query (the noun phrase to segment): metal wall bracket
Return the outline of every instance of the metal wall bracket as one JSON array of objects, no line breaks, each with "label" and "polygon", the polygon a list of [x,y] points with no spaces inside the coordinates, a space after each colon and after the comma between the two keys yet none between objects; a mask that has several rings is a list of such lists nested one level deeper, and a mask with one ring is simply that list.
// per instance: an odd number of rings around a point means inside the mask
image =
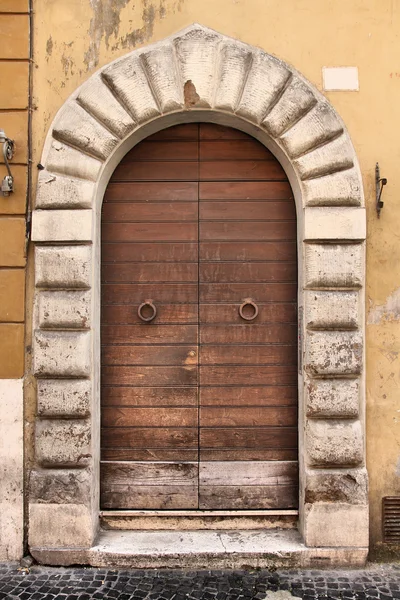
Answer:
[{"label": "metal wall bracket", "polygon": [[383,188],[387,183],[387,178],[380,178],[380,172],[379,165],[380,164],[376,163],[375,173],[376,195],[376,207],[378,218],[380,217],[380,212],[384,205],[383,201],[381,199]]},{"label": "metal wall bracket", "polygon": [[1,195],[5,196],[9,196],[14,190],[14,179],[10,170],[9,161],[12,160],[14,153],[14,141],[8,138],[5,133],[4,130],[0,130],[0,141],[3,145],[3,154],[4,160],[8,173],[2,180],[0,189]]}]

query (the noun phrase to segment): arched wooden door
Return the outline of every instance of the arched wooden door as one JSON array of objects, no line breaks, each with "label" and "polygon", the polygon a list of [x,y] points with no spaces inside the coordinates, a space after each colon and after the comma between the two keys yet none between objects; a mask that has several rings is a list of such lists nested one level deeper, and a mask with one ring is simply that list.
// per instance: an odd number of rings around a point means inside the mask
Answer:
[{"label": "arched wooden door", "polygon": [[113,174],[105,194],[102,219],[102,365],[101,506],[105,509],[283,509],[298,507],[297,417],[297,273],[295,205],[290,185],[280,164],[263,145],[240,131],[209,124],[186,124],[166,129],[140,143],[126,155]]}]

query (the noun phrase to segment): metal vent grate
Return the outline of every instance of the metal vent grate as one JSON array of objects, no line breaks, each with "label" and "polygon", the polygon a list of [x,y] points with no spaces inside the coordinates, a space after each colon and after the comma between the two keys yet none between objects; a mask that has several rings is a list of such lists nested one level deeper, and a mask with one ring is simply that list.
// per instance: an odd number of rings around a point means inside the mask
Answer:
[{"label": "metal vent grate", "polygon": [[383,540],[385,543],[400,544],[400,496],[390,496],[382,498],[383,504],[382,506],[383,510]]}]

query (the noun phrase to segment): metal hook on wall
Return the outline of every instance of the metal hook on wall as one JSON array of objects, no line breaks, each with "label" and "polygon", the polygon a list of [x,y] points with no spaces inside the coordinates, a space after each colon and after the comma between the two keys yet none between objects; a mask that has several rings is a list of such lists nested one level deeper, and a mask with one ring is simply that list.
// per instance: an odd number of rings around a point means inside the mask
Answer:
[{"label": "metal hook on wall", "polygon": [[376,207],[378,218],[380,217],[380,212],[384,205],[383,201],[381,199],[383,188],[387,183],[387,178],[380,178],[380,172],[379,165],[380,164],[376,163],[375,173],[376,195]]},{"label": "metal hook on wall", "polygon": [[3,155],[8,174],[2,179],[0,191],[3,196],[9,196],[14,190],[14,179],[10,170],[9,161],[13,158],[14,152],[14,141],[8,138],[5,133],[4,130],[0,130],[0,141],[3,145]]}]

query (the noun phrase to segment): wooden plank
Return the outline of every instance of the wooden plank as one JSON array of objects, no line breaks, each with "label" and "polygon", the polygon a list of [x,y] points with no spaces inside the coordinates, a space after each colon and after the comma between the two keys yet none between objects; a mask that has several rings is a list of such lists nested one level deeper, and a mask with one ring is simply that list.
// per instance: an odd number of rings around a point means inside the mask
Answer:
[{"label": "wooden plank", "polygon": [[197,181],[189,182],[152,182],[113,182],[113,176],[107,187],[104,197],[103,208],[107,203],[118,202],[116,203],[124,202],[128,203],[133,202],[142,202],[146,203],[159,202],[184,202],[193,201],[197,202],[198,190],[198,185]]},{"label": "wooden plank", "polygon": [[212,284],[202,283],[199,287],[200,302],[204,303],[221,302],[225,303],[230,302],[241,304],[244,298],[251,297],[255,299],[257,303],[268,302],[292,302],[297,300],[297,285],[293,283],[277,283],[262,284],[254,283],[250,284],[246,283],[234,283]]},{"label": "wooden plank", "polygon": [[[273,343],[280,344],[295,344],[297,337],[297,328],[296,324],[284,323],[260,325],[250,322],[246,324],[230,325],[208,325],[204,324],[200,329],[200,340],[201,344],[251,344]],[[185,328],[190,326],[181,326]]]},{"label": "wooden plank", "polygon": [[243,386],[249,384],[256,386],[265,385],[293,385],[297,380],[297,367],[288,365],[283,366],[279,365],[267,366],[263,365],[253,366],[218,366],[210,365],[210,366],[200,366],[200,385],[218,386],[235,385]]},{"label": "wooden plank", "polygon": [[131,162],[119,163],[113,174],[112,181],[117,181],[198,181],[199,162],[195,161],[176,161],[172,162],[164,161],[137,161]]},{"label": "wooden plank", "polygon": [[278,405],[283,406],[297,406],[297,381],[295,385],[287,386],[262,386],[258,387],[254,386],[220,387],[204,387],[199,390],[200,406],[274,406]]},{"label": "wooden plank", "polygon": [[197,406],[198,400],[197,401],[198,392],[197,387],[188,388],[158,387],[144,388],[129,386],[120,386],[103,386],[101,393],[101,401],[102,407],[113,406],[151,406],[155,407],[176,406]]},{"label": "wooden plank", "polygon": [[220,346],[201,346],[199,350],[199,363],[203,365],[283,365],[297,365],[297,345],[259,345],[243,347],[242,345],[222,345]]},{"label": "wooden plank", "polygon": [[101,462],[100,467],[101,471],[101,475],[105,480],[109,479],[116,485],[145,485],[149,486],[172,485],[191,485],[197,482],[198,476],[198,463],[192,462],[144,462],[136,461],[134,462]]},{"label": "wooden plank", "polygon": [[[183,202],[177,203],[173,202],[153,203],[148,204],[136,202],[124,202],[122,203],[113,203],[103,204],[102,219],[102,223],[111,222],[173,222],[192,221],[198,219],[198,206],[197,202]],[[280,211],[284,214],[290,215],[289,211]]]},{"label": "wooden plank", "polygon": [[210,485],[225,486],[227,485],[244,486],[285,485],[297,482],[299,466],[297,461],[216,461],[212,462],[202,461],[199,465],[199,481],[201,485]]},{"label": "wooden plank", "polygon": [[125,283],[144,282],[148,283],[157,282],[161,283],[184,282],[192,282],[197,283],[198,277],[198,263],[143,263],[139,262],[119,263],[103,263],[101,269],[102,282],[107,283],[114,282]]},{"label": "wooden plank", "polygon": [[296,449],[298,444],[297,435],[298,437],[297,427],[255,427],[241,428],[237,427],[229,428],[206,428],[204,427],[200,429],[200,445],[202,449],[211,448],[234,448],[257,449],[261,448],[272,449]]},{"label": "wooden plank", "polygon": [[295,241],[283,241],[251,242],[247,241],[243,244],[239,244],[235,242],[213,241],[202,241],[199,249],[200,253],[200,260],[216,261],[233,260],[241,261],[264,260],[280,260],[295,261],[297,254],[297,246]]},{"label": "wooden plank", "polygon": [[169,449],[188,448],[197,448],[198,442],[198,429],[185,427],[173,428],[165,428],[152,427],[148,428],[130,427],[124,428],[119,427],[115,428],[102,428],[102,448],[130,447],[133,448],[165,448]]},{"label": "wooden plank", "polygon": [[290,509],[298,507],[298,487],[295,483],[291,485],[251,486],[199,486],[199,509],[253,509],[257,508],[264,509]]},{"label": "wooden plank", "polygon": [[[239,303],[235,304],[202,304],[199,306],[200,318],[200,323],[210,324],[213,323],[217,324],[230,323],[242,323],[239,313]],[[261,304],[257,303],[259,311],[257,318],[257,323],[297,323],[297,307],[296,303],[279,303]]]},{"label": "wooden plank", "polygon": [[199,123],[185,123],[166,128],[146,138],[148,141],[171,140],[198,140],[199,136]]},{"label": "wooden plank", "polygon": [[239,130],[212,123],[199,123],[199,136],[200,140],[207,140],[211,139],[213,140],[226,139],[233,140],[231,139],[253,140],[253,138],[244,132]]},{"label": "wooden plank", "polygon": [[[231,202],[227,201],[223,202],[212,201],[210,202],[201,202],[199,210],[201,220],[225,220],[230,221],[234,220],[247,221],[262,219],[260,220],[296,220],[296,215],[295,206],[293,201],[264,201],[252,202],[248,201],[238,202]],[[191,214],[189,207],[184,212],[185,217],[189,219],[188,215]],[[155,205],[149,205],[149,209]],[[187,203],[181,203],[186,205]]]},{"label": "wooden plank", "polygon": [[[200,223],[199,230],[200,240],[205,241],[209,240],[224,241],[270,241],[277,240],[288,241],[296,239],[296,225],[295,221],[250,221],[240,222],[212,221],[210,222],[204,221]],[[174,225],[174,231],[177,241],[184,238],[177,237],[181,234],[177,225]],[[104,229],[107,233],[107,227],[113,227],[107,224]],[[186,238],[190,240],[195,238]],[[190,224],[186,225],[190,228]],[[125,227],[130,227],[126,224]],[[117,226],[122,227],[122,225]]]},{"label": "wooden plank", "polygon": [[[277,161],[267,160],[247,160],[233,161],[225,160],[227,161],[203,162],[198,163],[199,167],[199,177],[200,181],[242,180],[268,180],[275,181],[277,180],[286,181],[287,177],[282,167]],[[178,177],[178,167],[176,170],[176,179],[183,179],[190,180],[196,177],[193,169],[187,169],[187,176]],[[165,169],[161,172],[169,175],[166,179],[173,179],[172,175],[175,171]],[[152,177],[142,175],[138,168],[135,177],[155,179],[156,175]],[[181,163],[180,168],[184,169],[184,165],[197,164],[188,162],[186,163]],[[172,164],[179,165],[179,163],[167,163]],[[157,177],[158,175],[158,165],[157,167]],[[144,165],[147,163],[139,163]],[[131,175],[132,180],[134,175]]]},{"label": "wooden plank", "polygon": [[199,154],[198,142],[195,140],[191,141],[187,140],[161,140],[157,141],[153,140],[145,139],[128,152],[123,159],[122,164],[133,161],[144,161],[148,160],[165,161],[175,161],[198,160]]},{"label": "wooden plank", "polygon": [[293,193],[288,181],[220,181],[208,182],[204,181],[199,183],[199,197],[200,201],[209,200],[226,200],[230,201],[237,200],[284,200],[293,199]]},{"label": "wooden plank", "polygon": [[295,461],[298,459],[298,453],[297,449],[255,448],[256,449],[242,448],[237,449],[233,448],[213,448],[209,449],[205,448],[200,448],[200,461],[227,461],[231,460],[244,461],[286,461],[284,460]]},{"label": "wooden plank", "polygon": [[198,246],[197,242],[161,242],[157,243],[153,242],[148,243],[144,242],[123,242],[125,243],[111,242],[108,243],[103,241],[102,246],[102,260],[105,262],[123,261],[162,262],[190,262],[198,260]]},{"label": "wooden plank", "polygon": [[270,262],[247,262],[243,263],[221,262],[204,262],[200,263],[199,272],[199,281],[219,283],[228,282],[252,282],[297,281],[297,262]]},{"label": "wooden plank", "polygon": [[298,421],[297,412],[297,407],[293,406],[261,407],[229,407],[200,407],[200,427],[236,427],[267,426],[296,426]]},{"label": "wooden plank", "polygon": [[[102,380],[109,385],[159,386],[186,386],[197,385],[197,365],[190,364],[183,367],[179,366],[114,366],[103,366],[102,371]],[[121,347],[122,353],[125,347]]]},{"label": "wooden plank", "polygon": [[101,460],[110,461],[165,461],[198,461],[198,447],[190,448],[191,449],[179,447],[178,449],[170,448],[154,448],[111,447],[109,448],[101,448]]},{"label": "wooden plank", "polygon": [[[157,312],[156,321],[158,325],[165,324],[197,324],[198,320],[198,306],[195,304],[182,304],[178,305],[170,304],[157,304]],[[101,308],[101,321],[104,325],[117,324],[141,324],[142,322],[138,315],[138,304],[130,305],[106,305]]]},{"label": "wooden plank", "polygon": [[259,142],[253,138],[245,139],[214,140],[210,141],[202,139],[200,147],[199,161],[242,160],[245,158],[248,160],[275,160],[275,158],[269,150]]},{"label": "wooden plank", "polygon": [[101,360],[103,366],[112,365],[169,365],[167,366],[193,364],[197,361],[198,350],[197,345],[189,346],[162,346],[123,346],[123,349],[119,346],[103,346],[101,350]]},{"label": "wooden plank", "polygon": [[179,508],[196,509],[198,506],[198,485],[193,483],[191,486],[152,486],[108,485],[101,483],[101,509],[168,509]]},{"label": "wooden plank", "polygon": [[197,344],[198,328],[194,325],[159,325],[148,323],[144,323],[140,325],[119,325],[115,326],[107,325],[103,325],[101,329],[102,335],[102,344],[127,344],[159,344],[161,340],[163,344],[171,344],[175,343],[184,344]]},{"label": "wooden plank", "polygon": [[169,427],[197,427],[198,421],[198,408],[162,408],[158,407],[154,408],[107,407],[103,407],[102,414],[102,426],[105,427]]},{"label": "wooden plank", "polygon": [[147,299],[152,299],[156,306],[159,303],[179,303],[183,304],[192,303],[197,303],[198,293],[198,288],[197,284],[185,284],[165,284],[161,286],[158,284],[102,284],[102,288],[101,292],[103,305],[110,304],[136,304],[137,306]]},{"label": "wooden plank", "polygon": [[197,223],[188,222],[178,223],[146,223],[103,223],[101,232],[102,238],[105,242],[109,241],[113,242],[152,241],[195,241],[197,238]]}]

